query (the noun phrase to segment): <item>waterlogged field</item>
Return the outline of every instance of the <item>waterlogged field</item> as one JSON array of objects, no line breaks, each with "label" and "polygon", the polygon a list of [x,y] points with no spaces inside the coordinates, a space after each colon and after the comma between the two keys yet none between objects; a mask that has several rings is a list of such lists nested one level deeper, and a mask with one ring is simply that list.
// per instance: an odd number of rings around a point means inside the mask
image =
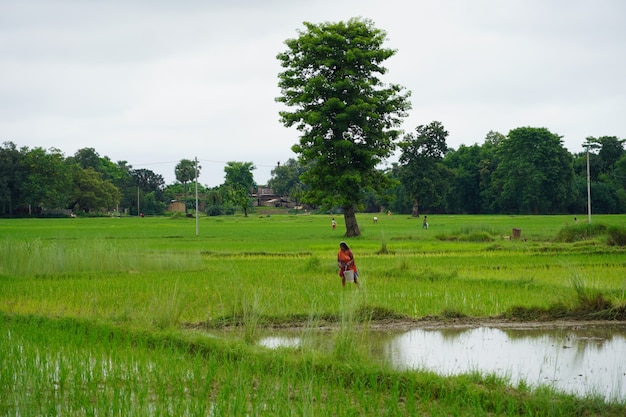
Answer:
[{"label": "waterlogged field", "polygon": [[[584,218],[576,225],[571,216],[429,216],[430,229],[422,230],[419,218],[379,215],[375,225],[370,215],[359,215],[362,237],[345,240],[342,216],[335,216],[339,226],[333,232],[328,215],[277,215],[253,214],[248,217],[200,217],[197,236],[195,218],[129,218],[0,220],[0,392],[0,415],[14,415],[382,415],[623,415],[623,404],[608,404],[598,397],[578,398],[516,384],[513,391],[507,381],[475,374],[446,378],[423,372],[402,372],[371,362],[359,346],[366,333],[356,328],[438,319],[444,321],[478,318],[529,320],[578,319],[623,320],[626,301],[626,251],[623,246],[607,244],[607,234],[601,230],[582,239],[556,239],[566,229],[587,233]],[[305,330],[327,325],[335,349],[327,355],[299,349],[267,350],[254,345],[259,328],[270,326],[290,327],[296,325]],[[339,241],[346,240],[355,253],[361,286],[342,286],[337,273],[336,256]],[[626,216],[594,216],[592,224],[625,227]],[[224,338],[206,338],[198,329],[223,329]],[[511,239],[512,228],[521,229],[521,239]]]}]

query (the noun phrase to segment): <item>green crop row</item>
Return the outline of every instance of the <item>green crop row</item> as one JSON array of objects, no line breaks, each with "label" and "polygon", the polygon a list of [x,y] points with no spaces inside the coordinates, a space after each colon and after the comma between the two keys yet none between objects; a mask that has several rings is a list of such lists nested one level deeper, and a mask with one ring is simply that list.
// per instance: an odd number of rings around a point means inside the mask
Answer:
[{"label": "green crop row", "polygon": [[[345,240],[339,215],[337,231],[330,228],[330,216],[314,215],[241,216],[199,219],[197,236],[195,218],[120,218],[0,220],[0,370],[0,415],[621,415],[621,407],[592,397],[582,399],[521,386],[509,387],[504,379],[474,375],[445,378],[422,372],[399,372],[369,362],[359,351],[359,337],[352,324],[376,321],[498,317],[504,320],[598,319],[625,320],[626,295],[626,250],[615,238],[624,227],[626,216],[594,216],[593,226],[562,216],[430,216],[430,229],[422,230],[420,220],[401,216],[381,216],[375,225],[367,215],[358,216],[363,236]],[[314,329],[321,322],[335,324],[329,335],[336,347],[332,354],[284,350],[268,352],[253,345],[259,327],[296,325]],[[360,285],[342,287],[337,273],[336,256],[339,241],[346,240],[355,253]],[[226,327],[243,328],[243,338],[211,339],[193,329]],[[512,237],[514,228],[521,231],[519,238]]]}]

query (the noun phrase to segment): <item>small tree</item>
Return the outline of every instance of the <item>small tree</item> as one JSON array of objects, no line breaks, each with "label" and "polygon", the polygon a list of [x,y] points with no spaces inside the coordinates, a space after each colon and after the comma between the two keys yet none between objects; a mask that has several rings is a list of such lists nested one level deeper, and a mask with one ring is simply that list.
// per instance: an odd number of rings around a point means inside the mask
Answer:
[{"label": "small tree", "polygon": [[347,22],[315,24],[305,22],[306,31],[300,32],[298,39],[289,39],[285,42],[288,50],[276,56],[285,70],[278,76],[282,95],[276,99],[294,110],[280,112],[281,120],[286,127],[296,126],[301,133],[300,142],[292,148],[299,156],[301,164],[309,169],[300,177],[309,187],[303,200],[325,208],[339,206],[343,209],[347,237],[360,235],[355,213],[363,201],[363,189],[382,190],[388,187],[388,177],[375,168],[395,150],[395,140],[401,133],[397,129],[410,106],[408,96],[399,85],[384,85],[379,77],[387,72],[382,63],[395,54],[394,50],[382,47],[387,33],[375,28],[370,20],[352,19]]},{"label": "small tree", "polygon": [[224,169],[225,173],[225,181],[224,186],[226,187],[228,200],[232,202],[236,206],[241,208],[246,218],[250,207],[251,193],[256,187],[253,177],[252,170],[257,169],[252,162],[241,162],[229,161]]},{"label": "small tree", "polygon": [[226,187],[227,193],[227,198],[230,203],[237,207],[241,208],[242,212],[244,213],[244,217],[248,217],[248,210],[250,207],[251,202],[251,198],[249,193],[246,189],[239,185],[234,184]]}]

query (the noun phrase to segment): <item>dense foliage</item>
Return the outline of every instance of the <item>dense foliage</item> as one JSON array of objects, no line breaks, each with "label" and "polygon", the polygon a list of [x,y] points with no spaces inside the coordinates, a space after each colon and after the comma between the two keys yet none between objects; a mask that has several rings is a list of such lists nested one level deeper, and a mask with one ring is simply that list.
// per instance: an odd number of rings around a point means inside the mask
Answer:
[{"label": "dense foliage", "polygon": [[72,156],[66,158],[60,150],[53,148],[48,150],[38,147],[31,149],[26,147],[18,148],[13,142],[5,142],[0,148],[0,215],[66,215],[66,213],[118,213],[138,214],[140,210],[147,214],[160,214],[165,211],[167,197],[162,176],[146,169],[134,169],[124,161],[113,162],[107,157],[102,157],[92,148],[81,148]]},{"label": "dense foliage", "polygon": [[[396,213],[531,214],[579,214],[587,212],[587,153],[570,154],[562,145],[560,138],[546,129],[525,127],[514,129],[506,136],[496,132],[489,132],[482,145],[477,144],[450,149],[442,141],[437,142],[438,153],[428,149],[428,135],[439,129],[444,139],[447,133],[438,121],[425,126],[420,126],[402,140],[403,158],[383,173],[393,185],[381,192],[363,189],[361,211],[377,212],[390,210]],[[129,213],[162,214],[170,201],[187,194],[182,183],[165,185],[162,176],[149,170],[132,168],[126,161],[112,162],[106,157],[100,157],[94,149],[86,148],[67,158],[58,149],[18,148],[10,141],[0,147],[0,216],[40,214],[43,209],[69,209],[76,213],[109,210]],[[589,139],[589,174],[592,212],[597,214],[626,213],[626,152],[623,145],[624,141],[613,136]],[[241,207],[228,196],[240,177],[246,181],[245,188],[256,185],[252,178],[253,163],[232,163],[243,170],[240,176],[232,176],[231,182],[210,190],[200,186],[201,195],[212,215],[232,213],[232,207]],[[291,159],[272,171],[272,177],[268,184],[276,193],[298,204],[306,188],[300,177],[306,170],[298,160]],[[418,213],[415,198],[420,196]],[[189,195],[187,205],[193,206]],[[249,202],[249,195],[241,198]]]},{"label": "dense foliage", "polygon": [[589,158],[589,180],[592,212],[600,214],[626,213],[626,153],[623,146],[624,141],[614,137],[587,138],[589,153],[570,154],[563,146],[561,137],[544,128],[525,127],[513,129],[506,135],[490,131],[482,145],[461,146],[455,150],[440,145],[441,152],[428,157],[427,146],[422,144],[421,153],[416,151],[416,140],[421,136],[425,142],[428,137],[419,132],[427,127],[419,126],[417,138],[408,137],[400,163],[388,170],[387,175],[400,181],[392,193],[397,197],[388,208],[395,212],[416,214],[416,195],[431,196],[420,200],[419,211],[431,213],[496,214],[547,214],[586,213],[588,208],[587,177],[587,158]]},{"label": "dense foliage", "polygon": [[280,112],[281,120],[287,127],[295,126],[301,132],[299,143],[291,148],[308,168],[300,178],[308,187],[304,193],[304,201],[327,208],[339,207],[343,210],[347,237],[360,235],[355,213],[363,203],[363,191],[382,191],[390,185],[389,181],[376,167],[393,152],[401,121],[410,107],[409,94],[401,86],[384,84],[380,78],[387,71],[381,64],[395,54],[394,50],[382,47],[386,36],[384,31],[375,28],[370,20],[352,19],[347,22],[315,24],[305,22],[306,30],[299,33],[299,37],[285,41],[288,49],[277,56],[284,71],[278,75],[282,95],[276,99],[290,108]]}]

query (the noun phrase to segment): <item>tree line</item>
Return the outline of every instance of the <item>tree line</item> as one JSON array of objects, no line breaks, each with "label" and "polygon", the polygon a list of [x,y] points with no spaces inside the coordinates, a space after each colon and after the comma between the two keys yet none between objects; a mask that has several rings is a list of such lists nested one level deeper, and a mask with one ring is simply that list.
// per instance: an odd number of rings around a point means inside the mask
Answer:
[{"label": "tree line", "polygon": [[[419,216],[423,213],[480,214],[585,214],[588,208],[587,167],[587,152],[572,154],[563,147],[561,137],[544,128],[524,127],[513,129],[506,135],[489,131],[483,143],[451,149],[445,144],[448,133],[440,122],[435,121],[427,125],[419,126],[398,143],[401,152],[398,161],[381,171],[391,185],[381,193],[362,190],[363,198],[359,210],[373,213],[390,210],[395,213]],[[626,154],[623,141],[614,136],[603,136],[598,138],[588,137],[584,146],[589,149],[589,175],[592,212],[605,214],[626,212]],[[294,158],[273,169],[269,185],[276,193],[301,197],[308,186],[300,180],[307,168]]]},{"label": "tree line", "polygon": [[[375,212],[388,211],[416,216],[425,213],[488,214],[585,214],[588,206],[588,174],[592,212],[605,214],[626,212],[626,153],[623,140],[614,136],[588,137],[584,145],[588,151],[572,154],[564,148],[560,137],[545,128],[522,127],[511,130],[507,135],[489,131],[483,143],[451,149],[445,144],[448,134],[442,123],[436,121],[419,127],[398,141],[400,152],[398,161],[383,169],[374,168],[388,186],[381,192],[363,188],[358,190],[363,199],[356,211]],[[166,185],[161,175],[146,169],[134,169],[125,161],[112,162],[107,156],[102,157],[92,148],[79,149],[73,156],[65,157],[59,149],[19,148],[11,142],[5,142],[0,148],[0,215],[38,215],[45,209],[69,209],[76,213],[117,212],[131,214],[164,214],[170,202],[176,200],[184,202],[186,210],[194,208],[195,190],[191,186],[201,168],[195,161],[184,159],[175,167],[176,183]],[[246,214],[255,205],[252,196],[257,186],[252,172],[255,168],[253,162],[231,162],[226,163],[224,184],[211,188],[198,184],[200,194],[208,215],[232,214],[238,209]],[[290,199],[296,205],[308,201],[306,195],[311,186],[302,180],[311,168],[297,159],[292,158],[273,169],[267,185],[276,194]],[[328,205],[312,205],[320,210],[341,211],[340,205],[330,201]]]},{"label": "tree line", "polygon": [[[94,148],[80,148],[74,155],[67,157],[58,149],[18,147],[12,142],[4,142],[0,149],[0,216],[39,216],[51,210],[62,209],[77,214],[91,214],[100,215],[104,213],[121,215],[164,214],[169,204],[174,201],[182,201],[186,211],[195,207],[195,185],[192,193],[190,185],[195,182],[201,168],[195,160],[183,159],[175,167],[176,183],[166,185],[163,176],[147,169],[135,169],[126,161],[112,162],[108,156],[100,156]],[[236,208],[249,209],[248,197],[256,186],[252,173],[255,168],[252,163],[230,161],[225,166],[225,181],[220,187],[210,188],[198,184],[198,190],[210,215],[232,213]],[[241,195],[245,196],[245,203],[241,199]]]}]

